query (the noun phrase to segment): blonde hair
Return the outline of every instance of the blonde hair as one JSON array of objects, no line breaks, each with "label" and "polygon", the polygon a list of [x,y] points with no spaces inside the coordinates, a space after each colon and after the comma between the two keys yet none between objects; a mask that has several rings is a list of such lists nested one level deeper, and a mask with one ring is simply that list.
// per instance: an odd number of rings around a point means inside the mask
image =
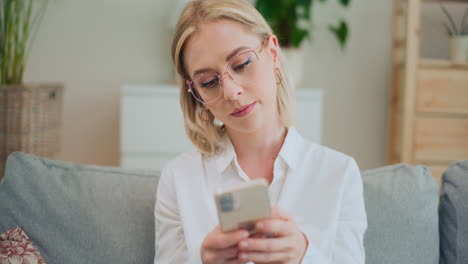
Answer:
[{"label": "blonde hair", "polygon": [[[187,71],[184,64],[184,47],[189,37],[199,30],[201,25],[205,22],[209,22],[224,19],[232,20],[240,23],[246,26],[263,41],[274,33],[271,28],[262,16],[250,3],[245,0],[192,0],[186,5],[179,18],[173,39],[171,52],[173,62],[180,78],[180,103],[184,118],[185,128],[190,139],[201,153],[211,156],[220,152],[223,148],[223,138],[226,132],[225,126],[216,124],[214,115],[210,112],[204,109],[203,105],[187,92],[186,80],[190,80],[190,76]],[[283,126],[288,127],[292,125],[294,117],[293,91],[289,84],[282,64],[278,72],[281,82],[277,87],[277,106],[280,119]]]}]

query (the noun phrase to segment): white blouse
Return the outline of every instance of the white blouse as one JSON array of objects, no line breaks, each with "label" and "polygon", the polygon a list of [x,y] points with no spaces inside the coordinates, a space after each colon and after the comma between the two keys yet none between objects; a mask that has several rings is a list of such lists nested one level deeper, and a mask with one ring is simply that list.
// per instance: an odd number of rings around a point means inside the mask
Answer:
[{"label": "white blouse", "polygon": [[[291,216],[308,239],[308,247],[302,263],[337,263],[341,264],[366,262],[363,244],[363,236],[367,226],[366,214],[364,205],[362,181],[357,163],[350,157],[320,145],[309,142],[300,136],[295,128],[289,128],[284,143],[274,164],[273,180],[268,189],[272,205],[278,205]],[[196,151],[183,154],[168,163],[162,172],[158,187],[155,208],[156,253],[154,263],[201,263],[200,248],[205,237],[218,223],[214,194],[219,188],[250,180],[239,165],[233,148],[230,142],[222,153],[213,157],[207,157]]]}]

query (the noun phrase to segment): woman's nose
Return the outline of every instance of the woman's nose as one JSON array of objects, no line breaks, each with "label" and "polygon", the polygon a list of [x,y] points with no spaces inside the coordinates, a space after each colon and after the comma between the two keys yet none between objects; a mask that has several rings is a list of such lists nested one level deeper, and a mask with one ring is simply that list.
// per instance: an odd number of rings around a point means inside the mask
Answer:
[{"label": "woman's nose", "polygon": [[223,84],[222,86],[224,98],[226,100],[237,100],[238,97],[243,94],[243,87],[236,83],[234,79],[228,74],[223,80]]}]

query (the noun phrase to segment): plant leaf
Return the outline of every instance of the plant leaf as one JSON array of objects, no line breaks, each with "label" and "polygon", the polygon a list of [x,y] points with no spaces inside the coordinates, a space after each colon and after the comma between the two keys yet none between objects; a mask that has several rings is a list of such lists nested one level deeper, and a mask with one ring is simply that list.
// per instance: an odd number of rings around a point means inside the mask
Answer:
[{"label": "plant leaf", "polygon": [[260,13],[264,16],[266,20],[270,20],[277,15],[276,12],[277,8],[273,5],[267,0],[257,0],[255,4],[255,6]]},{"label": "plant leaf", "polygon": [[18,84],[22,83],[25,66],[29,52],[43,17],[49,0],[0,0],[0,84]]},{"label": "plant leaf", "polygon": [[334,34],[334,35],[337,39],[342,49],[344,49],[345,46],[347,41],[349,32],[348,31],[348,25],[346,21],[342,20],[341,20],[338,26],[331,26],[330,24],[329,28],[330,32]]},{"label": "plant leaf", "polygon": [[304,12],[302,18],[307,19],[307,20],[310,19],[310,13],[312,4],[312,0],[298,0],[297,4],[299,8],[300,7],[303,8]]},{"label": "plant leaf", "polygon": [[468,13],[468,6],[466,9],[465,7],[465,11],[461,22],[461,27],[460,32],[461,30],[461,35],[466,35],[467,32],[468,34],[467,28],[468,26],[466,22],[467,21]]},{"label": "plant leaf", "polygon": [[302,29],[298,28],[293,28],[295,29],[291,31],[291,45],[294,47],[299,48],[302,41],[308,37],[309,33],[307,30]]},{"label": "plant leaf", "polygon": [[340,4],[345,7],[348,7],[350,4],[351,0],[339,0]]},{"label": "plant leaf", "polygon": [[301,5],[305,7],[309,6],[310,7],[312,3],[312,0],[297,0],[297,4],[300,5]]},{"label": "plant leaf", "polygon": [[440,6],[443,12],[447,17],[452,28],[452,30],[450,31],[452,31],[454,35],[458,35],[459,32],[458,31],[455,23],[452,17],[446,8],[441,3]]},{"label": "plant leaf", "polygon": [[442,23],[446,30],[448,35],[451,36],[453,36],[454,35],[452,31],[449,26],[445,23],[444,22]]}]

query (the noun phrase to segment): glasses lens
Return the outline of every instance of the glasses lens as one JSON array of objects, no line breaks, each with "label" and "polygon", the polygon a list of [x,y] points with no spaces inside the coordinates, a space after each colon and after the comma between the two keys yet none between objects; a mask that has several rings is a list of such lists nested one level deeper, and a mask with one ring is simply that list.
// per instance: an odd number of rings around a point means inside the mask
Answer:
[{"label": "glasses lens", "polygon": [[240,54],[232,59],[228,66],[228,71],[231,76],[236,83],[240,85],[248,85],[254,78],[258,69],[258,57],[254,51],[249,51]]},{"label": "glasses lens", "polygon": [[209,74],[202,74],[196,77],[192,83],[192,87],[197,91],[193,95],[199,100],[206,103],[216,100],[220,96],[221,90],[220,80],[217,74],[207,73]]}]

